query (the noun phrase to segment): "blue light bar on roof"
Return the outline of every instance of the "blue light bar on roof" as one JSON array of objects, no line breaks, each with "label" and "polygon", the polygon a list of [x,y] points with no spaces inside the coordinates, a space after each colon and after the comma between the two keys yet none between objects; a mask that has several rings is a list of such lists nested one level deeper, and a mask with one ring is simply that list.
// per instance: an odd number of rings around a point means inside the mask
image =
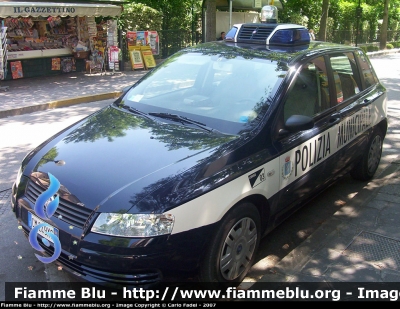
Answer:
[{"label": "blue light bar on roof", "polygon": [[267,40],[267,44],[276,45],[287,45],[291,46],[304,44],[308,44],[310,41],[310,37],[307,29],[305,28],[303,29],[280,29],[275,32],[269,40]]}]

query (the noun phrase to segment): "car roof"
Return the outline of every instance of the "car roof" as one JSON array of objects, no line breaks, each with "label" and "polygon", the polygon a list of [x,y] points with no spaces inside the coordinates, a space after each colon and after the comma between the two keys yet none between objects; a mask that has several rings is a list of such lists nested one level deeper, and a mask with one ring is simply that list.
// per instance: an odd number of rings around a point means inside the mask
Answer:
[{"label": "car roof", "polygon": [[290,65],[299,61],[301,58],[322,55],[333,52],[347,52],[361,49],[351,46],[339,44],[320,41],[313,41],[307,44],[292,46],[278,46],[255,43],[237,43],[226,41],[214,41],[212,42],[202,43],[192,47],[188,47],[182,51],[187,52],[200,52],[204,54],[223,54],[229,57],[236,55],[246,57],[261,58],[284,62]]}]

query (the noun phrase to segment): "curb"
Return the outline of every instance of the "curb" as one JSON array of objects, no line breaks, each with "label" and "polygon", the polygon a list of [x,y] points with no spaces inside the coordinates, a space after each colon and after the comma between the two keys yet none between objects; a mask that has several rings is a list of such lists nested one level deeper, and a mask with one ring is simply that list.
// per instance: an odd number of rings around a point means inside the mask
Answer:
[{"label": "curb", "polygon": [[395,53],[399,53],[400,52],[400,48],[396,48],[394,49],[390,49],[382,50],[374,52],[368,52],[366,53],[369,58],[371,58],[377,56],[382,56]]},{"label": "curb", "polygon": [[92,95],[77,97],[69,99],[63,99],[46,103],[25,107],[8,110],[0,111],[0,118],[5,118],[7,117],[21,115],[44,110],[64,107],[83,103],[87,103],[95,101],[99,101],[118,98],[122,93],[121,91],[112,92]]}]

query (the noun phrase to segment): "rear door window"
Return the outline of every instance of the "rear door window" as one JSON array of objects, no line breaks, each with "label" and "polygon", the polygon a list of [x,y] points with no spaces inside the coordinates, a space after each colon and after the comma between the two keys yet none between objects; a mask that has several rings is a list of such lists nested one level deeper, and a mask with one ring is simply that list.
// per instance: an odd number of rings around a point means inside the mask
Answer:
[{"label": "rear door window", "polygon": [[336,103],[339,104],[344,101],[350,98],[359,93],[361,88],[361,84],[356,63],[355,58],[353,53],[349,52],[350,53],[343,53],[337,54],[330,56],[330,60],[335,84],[336,94]]}]

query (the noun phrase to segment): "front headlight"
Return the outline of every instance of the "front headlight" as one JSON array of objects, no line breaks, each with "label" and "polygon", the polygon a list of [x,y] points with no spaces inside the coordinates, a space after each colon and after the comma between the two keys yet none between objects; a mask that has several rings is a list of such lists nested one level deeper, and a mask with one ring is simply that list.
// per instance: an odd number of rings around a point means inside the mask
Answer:
[{"label": "front headlight", "polygon": [[175,218],[172,214],[129,214],[107,213],[101,213],[96,220],[91,230],[92,232],[114,236],[135,237],[150,237],[168,234],[172,233],[172,230]]}]

